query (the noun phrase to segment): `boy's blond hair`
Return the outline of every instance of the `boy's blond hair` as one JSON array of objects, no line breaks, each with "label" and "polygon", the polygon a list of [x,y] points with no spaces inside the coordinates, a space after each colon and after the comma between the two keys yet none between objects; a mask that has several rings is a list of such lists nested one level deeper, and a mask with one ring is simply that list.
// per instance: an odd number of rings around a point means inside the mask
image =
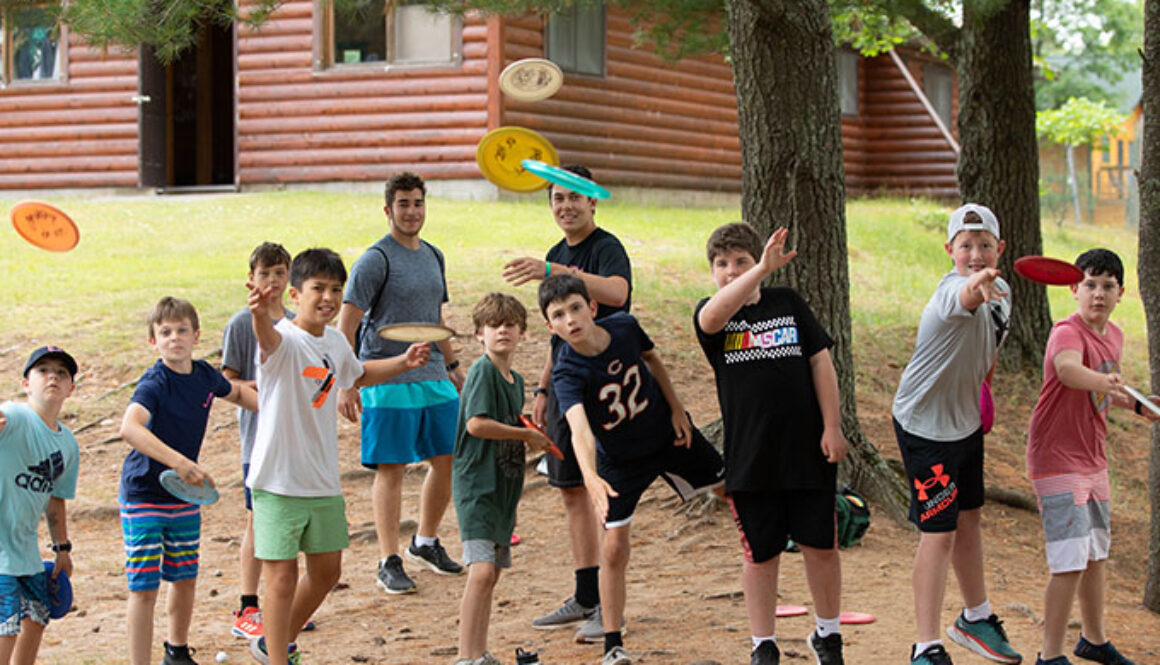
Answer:
[{"label": "boy's blond hair", "polygon": [[167,296],[158,301],[151,309],[147,318],[149,340],[155,339],[154,326],[165,320],[173,320],[178,321],[188,318],[194,331],[199,331],[199,321],[197,311],[191,303],[182,299]]},{"label": "boy's blond hair", "polygon": [[750,254],[755,261],[759,261],[762,253],[764,242],[757,230],[745,222],[736,222],[721,226],[714,230],[707,241],[706,249],[708,261],[712,264],[717,255],[727,252],[739,250]]},{"label": "boy's blond hair", "polygon": [[503,293],[491,292],[482,297],[473,308],[472,319],[476,334],[480,333],[484,326],[497,326],[509,323],[517,324],[522,332],[527,330],[527,311],[520,301],[514,297]]}]

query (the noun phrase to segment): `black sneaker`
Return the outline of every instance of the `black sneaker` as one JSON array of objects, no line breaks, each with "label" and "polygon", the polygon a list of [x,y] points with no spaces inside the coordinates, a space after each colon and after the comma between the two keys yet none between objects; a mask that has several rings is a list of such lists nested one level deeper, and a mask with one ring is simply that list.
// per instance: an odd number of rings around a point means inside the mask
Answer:
[{"label": "black sneaker", "polygon": [[841,634],[837,633],[832,634],[825,638],[820,637],[815,629],[807,639],[807,643],[814,656],[817,665],[844,665],[842,651],[843,643]]},{"label": "black sneaker", "polygon": [[405,552],[408,560],[426,567],[438,574],[445,575],[458,575],[464,572],[463,566],[451,559],[436,537],[434,545],[417,546],[412,535],[412,540]]},{"label": "black sneaker", "polygon": [[1063,655],[1047,660],[1043,660],[1041,654],[1037,656],[1036,665],[1072,665],[1072,663]]},{"label": "black sneaker", "polygon": [[404,571],[402,559],[394,554],[379,562],[377,577],[377,584],[389,594],[404,594],[416,592],[415,584]]},{"label": "black sneaker", "polygon": [[911,665],[953,665],[953,662],[943,646],[939,644],[933,646],[929,647],[920,654],[914,654],[914,645],[912,645]]},{"label": "black sneaker", "polygon": [[164,646],[165,655],[160,665],[198,665],[196,661],[191,657],[195,650],[188,647],[188,645],[176,647],[165,641]]},{"label": "black sneaker", "polygon": [[1107,665],[1135,665],[1132,661],[1121,655],[1109,640],[1102,645],[1094,645],[1081,635],[1073,653],[1078,657]]},{"label": "black sneaker", "polygon": [[780,661],[780,652],[777,646],[774,642],[766,640],[762,642],[752,651],[751,656],[750,665],[779,665]]}]

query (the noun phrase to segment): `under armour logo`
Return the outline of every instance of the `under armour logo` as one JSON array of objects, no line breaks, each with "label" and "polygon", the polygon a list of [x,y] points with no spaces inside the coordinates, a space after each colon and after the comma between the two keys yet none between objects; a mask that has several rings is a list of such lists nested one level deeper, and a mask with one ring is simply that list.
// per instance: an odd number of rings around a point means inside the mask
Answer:
[{"label": "under armour logo", "polygon": [[928,499],[927,490],[931,488],[936,484],[941,484],[944,488],[948,486],[950,479],[949,474],[943,473],[944,465],[942,464],[932,465],[931,470],[934,476],[925,481],[914,480],[914,486],[917,491],[918,500],[923,501]]}]

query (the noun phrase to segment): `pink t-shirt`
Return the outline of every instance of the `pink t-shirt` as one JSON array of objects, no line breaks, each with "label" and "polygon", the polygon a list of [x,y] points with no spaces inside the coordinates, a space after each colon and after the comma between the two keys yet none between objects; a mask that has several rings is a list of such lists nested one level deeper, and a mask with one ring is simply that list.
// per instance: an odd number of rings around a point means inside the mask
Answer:
[{"label": "pink t-shirt", "polygon": [[1044,357],[1043,381],[1039,398],[1030,420],[1027,454],[1028,473],[1032,479],[1065,473],[1094,473],[1108,468],[1105,447],[1107,411],[1111,402],[1106,394],[1071,389],[1061,383],[1056,373],[1053,360],[1058,353],[1067,350],[1080,351],[1084,366],[1103,373],[1119,372],[1123,337],[1121,330],[1109,321],[1105,334],[1101,335],[1090,329],[1077,313],[1055,324],[1050,335]]}]

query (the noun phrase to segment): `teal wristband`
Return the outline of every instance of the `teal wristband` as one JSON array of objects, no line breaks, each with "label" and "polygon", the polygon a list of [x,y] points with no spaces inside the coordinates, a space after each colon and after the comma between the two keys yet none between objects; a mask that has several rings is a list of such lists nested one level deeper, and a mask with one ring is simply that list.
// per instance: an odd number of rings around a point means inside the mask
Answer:
[{"label": "teal wristband", "polygon": [[549,261],[545,261],[545,275],[544,273],[545,278],[551,275],[551,264]]}]

